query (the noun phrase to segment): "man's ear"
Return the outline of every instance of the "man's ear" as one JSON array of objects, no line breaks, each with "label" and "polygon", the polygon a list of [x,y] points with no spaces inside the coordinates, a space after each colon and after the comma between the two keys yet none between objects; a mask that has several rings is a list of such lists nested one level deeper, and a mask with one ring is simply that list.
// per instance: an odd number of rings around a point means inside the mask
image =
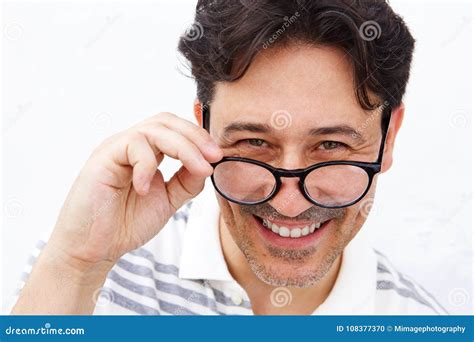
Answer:
[{"label": "man's ear", "polygon": [[202,103],[196,98],[194,101],[194,115],[199,126],[202,127]]},{"label": "man's ear", "polygon": [[392,109],[392,112],[390,124],[387,135],[386,140],[384,151],[383,160],[381,170],[382,173],[389,170],[393,163],[393,153],[395,141],[400,128],[402,124],[405,110],[405,106],[402,102],[398,107]]}]

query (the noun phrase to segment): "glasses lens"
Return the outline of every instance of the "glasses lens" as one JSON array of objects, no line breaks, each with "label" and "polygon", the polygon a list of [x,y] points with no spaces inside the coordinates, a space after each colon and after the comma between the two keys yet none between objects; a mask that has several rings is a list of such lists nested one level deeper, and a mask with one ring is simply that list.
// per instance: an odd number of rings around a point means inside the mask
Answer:
[{"label": "glasses lens", "polygon": [[215,185],[223,194],[230,198],[241,202],[250,203],[257,202],[267,198],[272,192],[276,185],[275,179],[272,173],[263,167],[250,163],[238,161],[225,161],[215,167],[213,176]]},{"label": "glasses lens", "polygon": [[367,172],[363,169],[359,167],[351,165],[331,165],[318,168],[309,173],[305,180],[305,188],[310,197],[318,203],[328,207],[346,205],[358,199],[367,189],[369,182],[369,178]]}]

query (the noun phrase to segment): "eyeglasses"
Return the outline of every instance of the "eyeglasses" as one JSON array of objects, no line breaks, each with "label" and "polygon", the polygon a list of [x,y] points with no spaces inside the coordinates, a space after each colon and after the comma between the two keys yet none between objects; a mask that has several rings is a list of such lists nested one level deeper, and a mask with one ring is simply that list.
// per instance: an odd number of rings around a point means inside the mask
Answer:
[{"label": "eyeglasses", "polygon": [[[214,186],[218,193],[231,202],[243,205],[254,205],[263,203],[273,198],[281,188],[282,183],[281,178],[298,178],[299,189],[305,198],[315,205],[325,208],[342,208],[350,206],[358,202],[366,195],[369,190],[375,175],[380,172],[385,142],[391,115],[391,108],[386,106],[382,114],[382,140],[377,161],[372,163],[346,160],[331,161],[315,164],[303,169],[288,170],[274,167],[261,161],[240,157],[225,157],[218,162],[211,164],[214,169],[211,179]],[[204,105],[203,110],[203,127],[209,131],[209,105]]]}]

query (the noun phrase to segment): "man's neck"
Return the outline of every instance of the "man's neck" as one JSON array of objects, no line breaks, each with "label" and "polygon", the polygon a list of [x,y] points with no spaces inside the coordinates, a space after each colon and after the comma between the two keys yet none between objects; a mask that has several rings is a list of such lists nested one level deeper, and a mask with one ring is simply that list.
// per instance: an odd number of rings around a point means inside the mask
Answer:
[{"label": "man's neck", "polygon": [[219,231],[221,244],[226,263],[230,272],[236,281],[244,288],[248,295],[252,305],[253,312],[258,315],[307,315],[311,314],[325,301],[334,285],[338,274],[341,262],[342,256],[338,257],[324,277],[316,285],[306,288],[288,288],[291,294],[291,301],[286,305],[280,307],[272,304],[271,295],[275,287],[267,284],[260,280],[251,269],[244,255],[235,243],[226,226],[221,216],[219,220]]}]

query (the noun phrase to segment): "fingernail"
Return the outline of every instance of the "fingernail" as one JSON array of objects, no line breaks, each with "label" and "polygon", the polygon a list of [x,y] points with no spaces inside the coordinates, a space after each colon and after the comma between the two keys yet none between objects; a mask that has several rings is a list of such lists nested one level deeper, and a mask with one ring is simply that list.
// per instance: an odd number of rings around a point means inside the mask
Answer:
[{"label": "fingernail", "polygon": [[212,142],[208,144],[208,148],[212,150],[217,152],[220,151],[220,148],[216,143]]},{"label": "fingernail", "polygon": [[198,159],[199,163],[204,167],[207,169],[210,167],[211,167],[208,161],[207,161],[201,156],[199,156]]}]

